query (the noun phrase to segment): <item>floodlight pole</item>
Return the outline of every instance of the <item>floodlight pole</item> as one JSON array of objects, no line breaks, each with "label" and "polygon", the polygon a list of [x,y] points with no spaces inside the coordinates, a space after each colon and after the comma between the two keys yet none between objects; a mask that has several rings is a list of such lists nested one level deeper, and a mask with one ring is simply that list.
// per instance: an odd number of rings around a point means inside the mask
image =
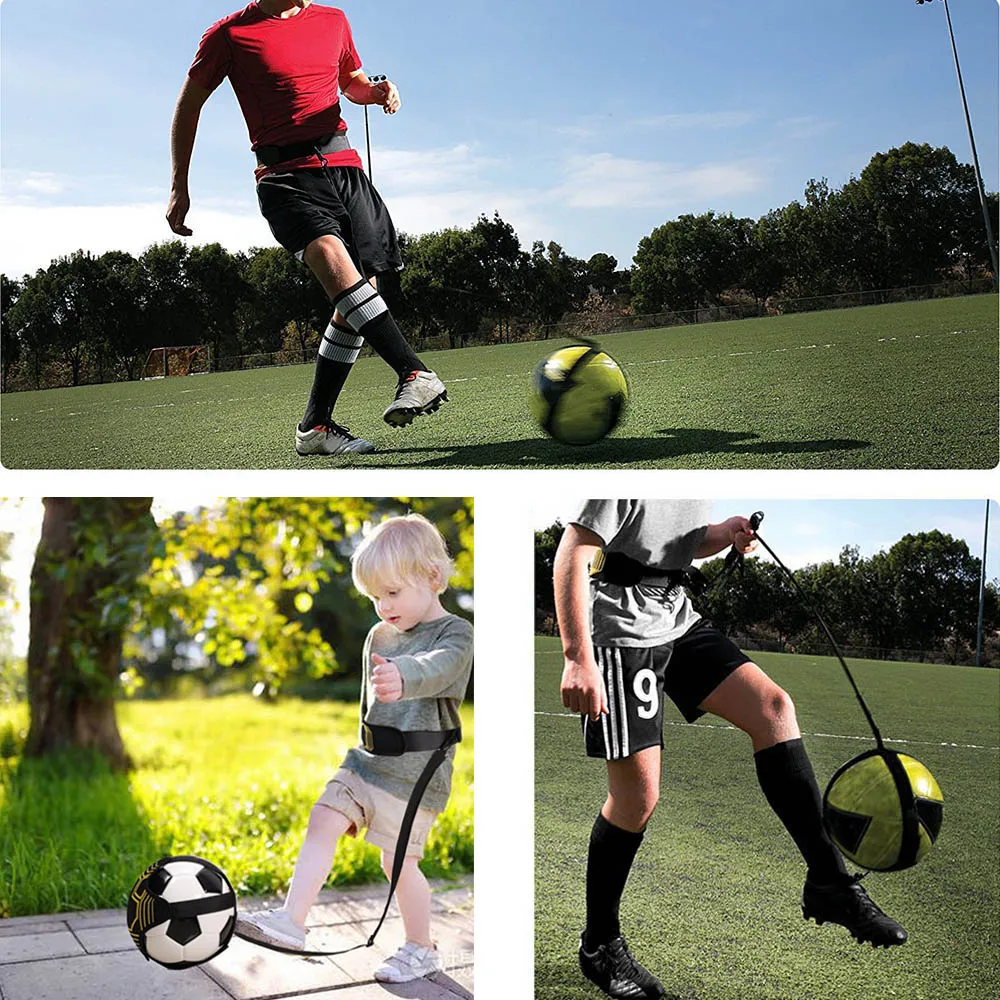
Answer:
[{"label": "floodlight pole", "polygon": [[977,633],[976,667],[982,666],[983,628],[985,595],[986,579],[987,551],[990,501],[986,500],[983,550],[981,566]]},{"label": "floodlight pole", "polygon": [[[943,0],[947,24],[970,144],[979,197],[983,214],[989,251],[992,263],[993,281],[995,288],[998,283],[998,255],[990,218],[971,122],[966,96],[948,4],[948,0]],[[915,0],[918,5],[934,0]]]}]

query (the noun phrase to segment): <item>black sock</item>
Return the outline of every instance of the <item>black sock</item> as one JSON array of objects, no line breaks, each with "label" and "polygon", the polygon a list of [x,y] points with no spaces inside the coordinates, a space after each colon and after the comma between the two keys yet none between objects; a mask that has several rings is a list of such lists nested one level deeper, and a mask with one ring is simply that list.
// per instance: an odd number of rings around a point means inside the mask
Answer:
[{"label": "black sock", "polygon": [[304,432],[330,423],[334,406],[356,360],[363,342],[352,330],[331,320],[321,340],[312,387],[304,416],[299,426],[300,430]]},{"label": "black sock", "polygon": [[613,825],[599,813],[592,829],[589,847],[586,886],[586,927],[584,935],[584,947],[589,951],[620,936],[619,913],[620,902],[633,861],[644,836],[643,832],[634,833]]},{"label": "black sock", "polygon": [[822,800],[814,772],[801,738],[779,743],[756,752],[754,756],[758,779],[768,803],[789,832],[807,864],[809,879],[820,884],[836,882],[847,871],[842,856],[827,834],[822,819]]},{"label": "black sock", "polygon": [[320,356],[317,359],[314,380],[303,418],[299,426],[300,431],[306,432],[317,427],[328,425],[331,421],[333,407],[352,368],[351,364],[340,362],[332,362]]},{"label": "black sock", "polygon": [[371,346],[396,372],[400,378],[415,370],[428,370],[404,338],[379,293],[366,281],[362,280],[336,297],[334,303],[345,322],[355,333],[364,338]]}]

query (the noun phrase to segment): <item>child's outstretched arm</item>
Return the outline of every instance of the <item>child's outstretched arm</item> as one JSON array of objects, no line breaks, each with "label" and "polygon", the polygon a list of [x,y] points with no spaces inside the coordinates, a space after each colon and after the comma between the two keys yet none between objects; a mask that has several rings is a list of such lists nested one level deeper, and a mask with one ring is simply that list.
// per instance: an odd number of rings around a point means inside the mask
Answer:
[{"label": "child's outstretched arm", "polygon": [[468,671],[473,657],[473,628],[466,623],[448,631],[442,636],[435,648],[421,653],[399,655],[390,661],[373,653],[372,681],[378,701],[389,701],[433,697],[448,689]]}]

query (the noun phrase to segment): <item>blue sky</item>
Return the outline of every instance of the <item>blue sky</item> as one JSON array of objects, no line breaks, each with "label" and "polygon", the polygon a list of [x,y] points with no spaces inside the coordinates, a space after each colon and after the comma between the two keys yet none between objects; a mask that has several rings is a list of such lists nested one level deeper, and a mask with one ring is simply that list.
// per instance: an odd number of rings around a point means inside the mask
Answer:
[{"label": "blue sky", "polygon": [[[750,516],[756,509],[765,511],[760,533],[784,563],[794,569],[828,560],[836,560],[844,545],[857,545],[864,557],[888,549],[906,534],[938,530],[964,540],[977,559],[982,556],[985,500],[775,500],[764,494],[755,498],[718,499],[713,501],[712,519],[718,523],[732,515]],[[564,522],[574,513],[578,500],[538,502],[534,505],[533,524],[536,529],[548,526],[557,516]],[[988,579],[1000,579],[1000,508],[994,501],[991,505],[987,562]],[[768,559],[768,554],[759,548],[758,557]]]},{"label": "blue sky", "polygon": [[[509,0],[505,3],[383,0],[345,6],[367,71],[387,74],[399,84],[404,107],[394,118],[372,114],[375,180],[401,229],[414,233],[470,223],[495,210],[514,225],[526,249],[534,239],[555,240],[577,257],[608,251],[628,265],[640,238],[669,218],[710,209],[755,217],[801,196],[807,179],[825,177],[836,187],[861,171],[873,154],[909,140],[949,146],[963,162],[970,157],[941,2],[917,7],[911,0],[841,0],[837,3],[632,0],[630,4]],[[226,0],[175,0],[168,4],[95,0],[6,0],[2,5],[2,228],[0,270],[18,277],[75,248],[138,250],[171,236],[163,220],[169,179],[168,129],[176,96],[204,28],[237,7]],[[191,178],[193,241],[220,241],[232,250],[274,243],[256,207],[245,126],[227,82],[209,101],[202,118]],[[952,14],[987,188],[998,188],[998,6],[989,0],[952,0]],[[346,105],[355,146],[364,147],[363,111]]]}]

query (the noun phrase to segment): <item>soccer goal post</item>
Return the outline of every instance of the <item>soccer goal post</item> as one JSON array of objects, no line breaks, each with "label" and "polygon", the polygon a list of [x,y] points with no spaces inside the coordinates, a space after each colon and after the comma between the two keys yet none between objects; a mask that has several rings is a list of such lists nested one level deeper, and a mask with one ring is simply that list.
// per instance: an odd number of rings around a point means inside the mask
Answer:
[{"label": "soccer goal post", "polygon": [[182,346],[157,347],[150,350],[141,374],[142,379],[162,378],[204,373],[211,371],[211,345],[188,345]]}]

